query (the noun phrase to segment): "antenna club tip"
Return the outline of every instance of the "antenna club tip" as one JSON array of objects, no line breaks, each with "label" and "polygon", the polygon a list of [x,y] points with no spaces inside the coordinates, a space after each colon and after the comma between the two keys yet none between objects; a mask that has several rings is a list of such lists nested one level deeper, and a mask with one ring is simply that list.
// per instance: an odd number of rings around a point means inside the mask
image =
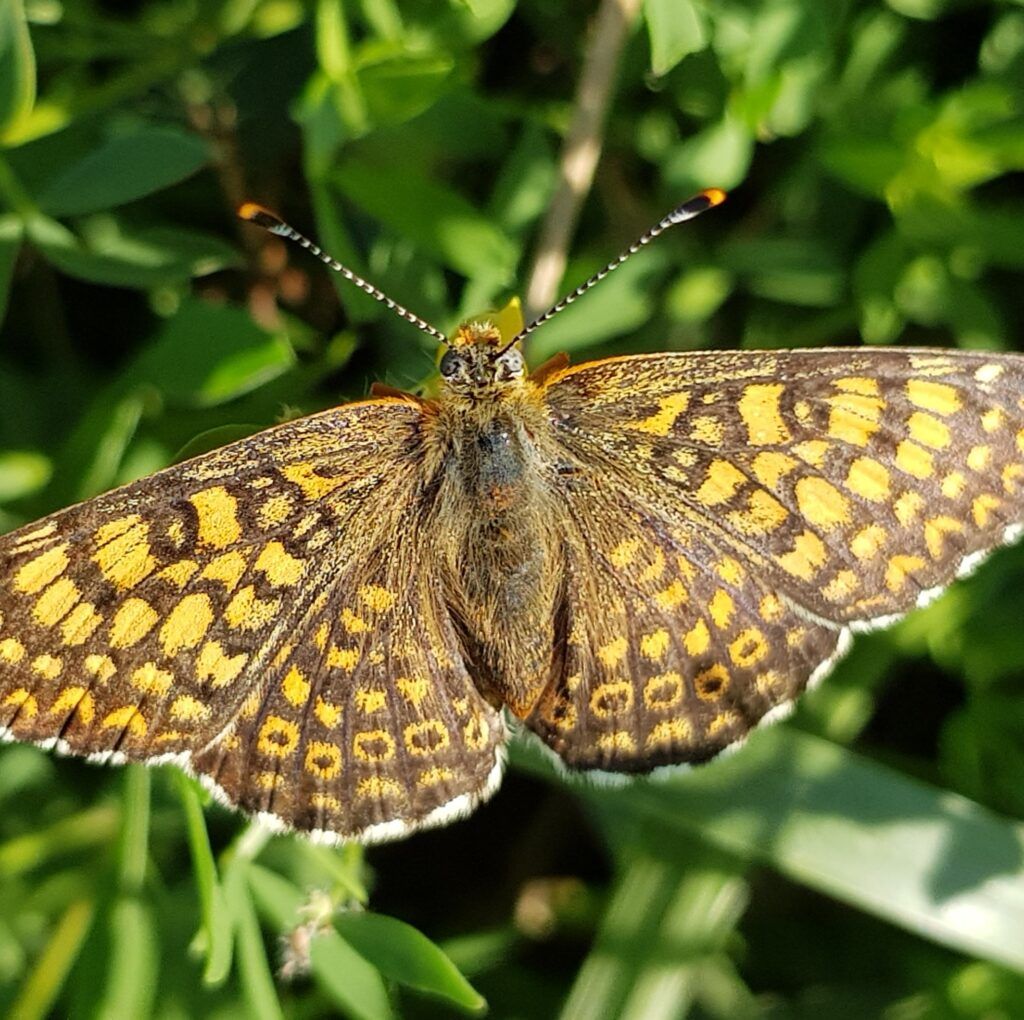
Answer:
[{"label": "antenna club tip", "polygon": [[709,203],[710,207],[714,207],[723,203],[727,197],[727,193],[723,190],[716,188],[710,188],[702,190],[701,194]]},{"label": "antenna club tip", "polygon": [[252,202],[245,202],[238,207],[236,214],[241,219],[269,230],[282,226],[283,222],[278,216],[264,207]]}]

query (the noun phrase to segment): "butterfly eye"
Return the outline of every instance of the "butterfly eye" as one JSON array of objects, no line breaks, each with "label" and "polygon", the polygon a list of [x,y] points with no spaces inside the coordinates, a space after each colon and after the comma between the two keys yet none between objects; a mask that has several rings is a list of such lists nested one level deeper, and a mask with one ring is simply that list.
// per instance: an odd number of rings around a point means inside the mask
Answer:
[{"label": "butterfly eye", "polygon": [[445,352],[440,361],[439,366],[439,370],[442,377],[449,379],[457,374],[461,366],[461,358],[454,352],[450,350]]}]

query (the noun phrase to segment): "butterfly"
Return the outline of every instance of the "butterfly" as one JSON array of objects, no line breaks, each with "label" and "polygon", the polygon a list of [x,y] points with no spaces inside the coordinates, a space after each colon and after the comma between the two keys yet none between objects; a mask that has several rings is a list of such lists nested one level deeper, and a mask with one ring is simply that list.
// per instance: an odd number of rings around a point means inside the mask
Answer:
[{"label": "butterfly", "polygon": [[528,372],[519,341],[658,233],[721,202],[713,189],[680,206],[620,258],[510,340],[491,322],[469,321],[447,339],[258,206],[242,207],[243,217],[296,240],[444,344],[438,396],[428,398],[379,387],[366,399],[281,425],[52,515],[0,538],[0,733],[99,761],[173,762],[200,778],[225,803],[320,840],[382,841],[462,816],[496,791],[511,725],[532,733],[571,769],[643,774],[663,765],[706,762],[782,711],[831,667],[857,630],[883,625],[925,602],[989,551],[1024,529],[1024,355],[916,349],[842,349],[648,354],[570,365],[564,356]]}]

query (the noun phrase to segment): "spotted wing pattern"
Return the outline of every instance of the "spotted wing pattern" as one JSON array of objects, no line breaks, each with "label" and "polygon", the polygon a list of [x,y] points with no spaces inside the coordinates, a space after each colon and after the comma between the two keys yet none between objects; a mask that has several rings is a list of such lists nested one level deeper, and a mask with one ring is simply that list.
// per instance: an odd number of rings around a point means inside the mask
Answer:
[{"label": "spotted wing pattern", "polygon": [[544,393],[568,460],[559,473],[567,510],[567,651],[564,675],[556,677],[528,723],[568,761],[586,767],[642,771],[668,761],[702,761],[744,735],[767,711],[790,700],[841,651],[848,629],[881,624],[921,603],[987,551],[1019,534],[1024,519],[1024,364],[1019,356],[892,350],[823,351],[647,356],[613,359],[555,373]]},{"label": "spotted wing pattern", "polygon": [[[450,646],[453,639],[413,575],[417,547],[419,407],[411,401],[382,398],[286,424],[0,537],[0,734],[104,760],[173,760],[213,777],[225,800],[273,815],[283,825],[350,833],[396,821],[407,830],[474,801],[495,786],[500,724],[469,684]],[[411,693],[403,704],[392,703],[379,726],[368,708],[385,670],[401,667]],[[383,574],[373,559],[382,536],[401,534],[410,552]],[[396,755],[371,762],[376,729],[395,745]],[[363,796],[348,801],[336,792],[347,783]],[[288,797],[270,777],[286,772]],[[308,732],[293,741],[294,727],[307,724]],[[245,740],[244,770],[237,768]]]}]

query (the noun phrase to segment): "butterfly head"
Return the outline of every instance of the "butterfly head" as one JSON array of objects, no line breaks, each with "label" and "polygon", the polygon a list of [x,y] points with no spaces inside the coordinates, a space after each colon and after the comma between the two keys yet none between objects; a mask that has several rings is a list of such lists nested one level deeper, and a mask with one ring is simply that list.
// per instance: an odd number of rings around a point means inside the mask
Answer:
[{"label": "butterfly head", "polygon": [[448,341],[448,348],[440,359],[439,370],[445,388],[455,394],[473,398],[496,396],[522,386],[526,373],[525,361],[518,346],[508,346],[497,327],[489,322],[471,321],[460,326]]}]

